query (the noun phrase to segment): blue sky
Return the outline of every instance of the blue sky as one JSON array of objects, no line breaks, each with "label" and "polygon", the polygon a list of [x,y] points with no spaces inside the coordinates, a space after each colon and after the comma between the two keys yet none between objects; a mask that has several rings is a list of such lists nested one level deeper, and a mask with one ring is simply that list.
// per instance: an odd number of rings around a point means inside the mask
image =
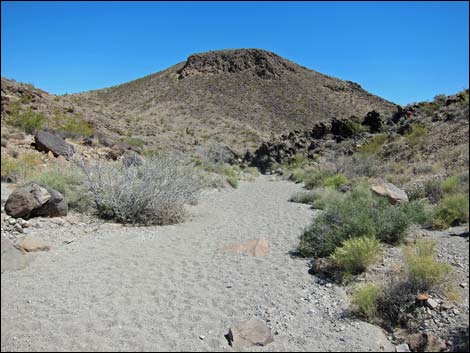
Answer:
[{"label": "blue sky", "polygon": [[72,93],[112,86],[162,70],[184,60],[193,53],[230,48],[260,48],[272,51],[299,64],[328,75],[356,82],[368,91],[400,104],[423,100],[430,100],[438,93],[452,94],[469,87],[469,2],[226,2],[37,2],[1,1],[1,75],[34,85],[55,94]]}]

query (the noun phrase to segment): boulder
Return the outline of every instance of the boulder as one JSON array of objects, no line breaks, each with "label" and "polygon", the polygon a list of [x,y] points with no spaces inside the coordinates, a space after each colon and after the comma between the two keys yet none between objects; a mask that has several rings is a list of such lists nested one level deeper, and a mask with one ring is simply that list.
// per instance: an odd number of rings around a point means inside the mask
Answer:
[{"label": "boulder", "polygon": [[382,129],[382,125],[383,123],[379,113],[373,110],[367,113],[362,123],[362,125],[368,126],[371,133],[376,133],[381,131]]},{"label": "boulder", "polygon": [[8,271],[14,271],[22,269],[28,266],[28,260],[25,255],[24,257],[24,253],[18,249],[7,239],[2,236],[1,239],[1,272]]},{"label": "boulder", "polygon": [[34,236],[28,235],[17,242],[15,243],[15,247],[16,247],[27,252],[44,251],[46,251],[50,249],[50,247],[48,243],[40,238]]},{"label": "boulder", "polygon": [[395,204],[403,202],[408,202],[408,197],[406,193],[406,192],[401,189],[390,183],[385,182],[381,185],[379,185],[371,187],[371,190],[378,195],[381,196],[387,197],[389,199],[390,203]]},{"label": "boulder", "polygon": [[234,327],[230,328],[228,334],[225,336],[231,346],[235,346],[238,348],[246,348],[254,346],[265,346],[270,343],[274,342],[274,340],[271,332],[264,322],[256,318],[252,318],[248,320],[237,324]]},{"label": "boulder", "polygon": [[29,218],[31,212],[35,209],[41,206],[51,199],[51,194],[43,187],[35,183],[29,183],[13,191],[8,197],[5,204],[5,210],[8,215],[17,218]]},{"label": "boulder", "polygon": [[255,240],[250,240],[240,243],[232,244],[225,247],[225,251],[240,253],[244,253],[252,256],[259,257],[266,256],[269,251],[269,244],[267,240],[263,239],[253,239]]},{"label": "boulder", "polygon": [[58,136],[52,133],[45,131],[40,130],[36,132],[34,136],[34,145],[37,150],[43,152],[47,152],[51,151],[55,157],[62,156],[67,158],[74,154],[74,150],[73,146],[68,143]]},{"label": "boulder", "polygon": [[47,186],[42,186],[35,183],[29,183],[18,188],[10,194],[5,204],[5,210],[7,214],[15,218],[21,218],[28,219],[32,217],[43,216],[54,217],[67,215],[68,208],[64,197],[57,191]]}]

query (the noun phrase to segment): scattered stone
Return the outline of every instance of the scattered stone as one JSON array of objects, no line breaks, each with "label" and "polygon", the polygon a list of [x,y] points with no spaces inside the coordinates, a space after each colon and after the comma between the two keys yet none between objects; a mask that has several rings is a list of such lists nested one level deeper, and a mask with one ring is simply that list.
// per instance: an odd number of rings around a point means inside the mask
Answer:
[{"label": "scattered stone", "polygon": [[427,301],[429,299],[429,295],[426,293],[421,293],[417,295],[416,298],[419,301]]},{"label": "scattered stone", "polygon": [[412,351],[419,352],[441,352],[447,349],[447,346],[445,342],[437,337],[426,333],[419,333],[408,336],[407,340],[409,347]]},{"label": "scattered stone", "polygon": [[430,298],[426,300],[426,304],[430,309],[435,310],[439,305],[439,303],[435,300],[431,298]]},{"label": "scattered stone", "polygon": [[252,318],[248,320],[237,324],[234,327],[230,328],[228,334],[225,336],[231,346],[235,346],[241,348],[247,348],[253,346],[265,346],[270,343],[274,342],[274,339],[271,332],[264,322],[256,318]]},{"label": "scattered stone", "polygon": [[381,185],[371,187],[371,190],[380,196],[384,196],[388,198],[390,202],[390,203],[395,204],[403,202],[408,202],[408,197],[406,193],[406,192],[401,189],[390,183],[385,182]]},{"label": "scattered stone", "polygon": [[74,152],[73,146],[68,143],[58,136],[49,132],[45,131],[37,131],[34,137],[34,146],[38,151],[45,152],[51,152],[56,157],[61,156],[66,157],[70,157]]},{"label": "scattered stone", "polygon": [[459,284],[461,288],[466,288],[466,283],[461,283]]},{"label": "scattered stone", "polygon": [[48,251],[50,248],[49,244],[45,241],[37,237],[29,235],[27,235],[27,236],[18,241],[15,245],[16,247],[21,249],[27,252],[46,251]]},{"label": "scattered stone", "polygon": [[404,343],[404,344],[397,345],[395,348],[395,351],[398,352],[411,352],[409,348],[408,344]]},{"label": "scattered stone", "polygon": [[205,336],[204,335],[200,335],[199,338],[199,339],[204,340],[205,338]]},{"label": "scattered stone", "polygon": [[7,239],[2,236],[1,239],[1,272],[8,271],[14,271],[22,269],[28,266],[28,259],[24,256],[24,252],[18,249]]},{"label": "scattered stone", "polygon": [[241,243],[233,244],[229,245],[224,248],[226,251],[239,253],[243,253],[248,254],[252,256],[259,257],[267,255],[269,251],[269,244],[267,240],[263,239],[255,239],[253,240],[249,240]]},{"label": "scattered stone", "polygon": [[15,224],[14,228],[17,232],[22,233],[24,233],[24,231],[21,225],[19,224]]}]

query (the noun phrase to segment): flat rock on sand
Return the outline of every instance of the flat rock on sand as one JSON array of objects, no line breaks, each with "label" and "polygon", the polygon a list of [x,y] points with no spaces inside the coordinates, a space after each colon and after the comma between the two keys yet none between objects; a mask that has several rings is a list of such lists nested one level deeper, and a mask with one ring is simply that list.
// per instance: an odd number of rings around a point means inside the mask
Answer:
[{"label": "flat rock on sand", "polygon": [[243,242],[229,245],[224,248],[224,249],[229,252],[244,253],[252,256],[259,257],[267,255],[269,251],[269,242],[265,239],[254,239]]},{"label": "flat rock on sand", "polygon": [[29,235],[27,235],[27,236],[21,239],[17,242],[15,244],[16,247],[22,249],[27,252],[44,251],[46,251],[50,249],[50,247],[48,243],[42,239],[35,236]]},{"label": "flat rock on sand", "polygon": [[[310,224],[315,213],[308,205],[287,202],[291,195],[301,189],[300,185],[284,181],[269,181],[269,177],[261,177],[253,182],[241,182],[237,189],[207,192],[198,204],[189,208],[190,217],[185,223],[158,227],[117,227],[108,222],[69,245],[58,243],[53,253],[37,253],[33,264],[20,271],[2,273],[1,351],[233,351],[224,335],[234,324],[254,317],[264,321],[274,335],[274,341],[265,346],[253,346],[245,350],[256,351],[379,351],[393,349],[380,328],[343,316],[349,307],[348,298],[340,287],[327,287],[316,282],[308,272],[308,260],[289,255],[296,249],[303,228]],[[227,245],[262,238],[269,242],[269,254],[265,256],[233,256],[220,249]],[[47,236],[54,237],[69,231],[68,226],[53,228]]]},{"label": "flat rock on sand", "polygon": [[28,260],[22,251],[18,250],[8,239],[1,237],[1,272],[8,271],[15,271],[23,269],[28,266]]}]

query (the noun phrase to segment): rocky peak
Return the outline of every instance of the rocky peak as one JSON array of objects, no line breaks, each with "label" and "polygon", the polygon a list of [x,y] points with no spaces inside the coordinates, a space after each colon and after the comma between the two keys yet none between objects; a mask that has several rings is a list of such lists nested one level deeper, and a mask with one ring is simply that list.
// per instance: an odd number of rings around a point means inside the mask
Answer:
[{"label": "rocky peak", "polygon": [[279,77],[288,72],[297,72],[296,65],[271,52],[258,49],[236,49],[232,50],[212,51],[189,56],[184,66],[179,72],[179,78],[202,74],[212,74],[247,72],[252,75],[265,79],[271,79]]}]

